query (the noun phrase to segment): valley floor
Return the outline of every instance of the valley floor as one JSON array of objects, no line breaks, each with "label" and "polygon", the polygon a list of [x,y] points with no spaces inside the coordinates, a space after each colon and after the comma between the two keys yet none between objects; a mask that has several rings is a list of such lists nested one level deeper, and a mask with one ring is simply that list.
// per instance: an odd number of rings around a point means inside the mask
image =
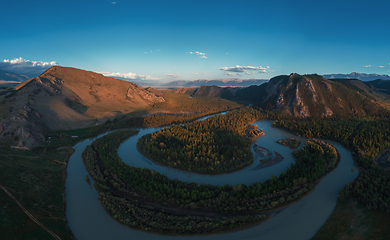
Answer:
[{"label": "valley floor", "polygon": [[32,218],[34,218],[62,239],[73,239],[66,226],[65,207],[63,199],[64,177],[63,173],[66,168],[66,164],[70,155],[68,149],[59,149],[46,151],[42,148],[35,149],[31,151],[19,150],[1,146],[0,151],[0,185],[10,192],[25,209],[24,210],[19,206],[15,200],[4,191],[0,189],[0,215],[1,219],[0,224],[1,239],[53,239],[53,236],[36,223]]},{"label": "valley floor", "polygon": [[339,200],[332,214],[324,225],[312,240],[326,240],[330,239],[341,240],[347,240],[351,239],[355,240],[372,239],[390,239],[390,228],[387,226],[390,221],[390,217],[389,213],[380,210],[370,209],[363,205],[356,202],[352,199],[340,201]]}]

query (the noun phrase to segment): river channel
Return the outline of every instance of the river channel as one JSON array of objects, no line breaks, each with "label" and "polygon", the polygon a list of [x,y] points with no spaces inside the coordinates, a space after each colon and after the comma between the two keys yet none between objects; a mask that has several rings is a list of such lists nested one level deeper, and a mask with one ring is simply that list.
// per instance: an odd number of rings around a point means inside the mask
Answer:
[{"label": "river channel", "polygon": [[[118,239],[194,239],[210,240],[215,239],[260,239],[264,240],[269,239],[277,240],[282,239],[311,239],[326,221],[332,212],[336,204],[338,192],[343,186],[357,178],[358,172],[353,162],[351,153],[340,144],[332,141],[325,141],[336,147],[341,157],[338,167],[322,179],[315,189],[298,202],[290,205],[274,217],[254,227],[236,232],[203,236],[170,236],[158,235],[131,229],[118,223],[107,214],[98,199],[98,192],[86,183],[85,178],[88,174],[83,164],[81,155],[87,145],[91,144],[94,139],[89,139],[74,145],[75,153],[70,157],[67,169],[68,175],[65,184],[65,190],[67,206],[66,213],[69,226],[77,240]],[[258,170],[253,170],[261,158],[254,152],[255,161],[252,165],[242,170],[232,173],[213,176],[191,173],[156,165],[136,151],[136,143],[141,136],[157,131],[162,128],[139,129],[139,133],[122,143],[118,150],[119,155],[123,161],[132,166],[152,169],[166,175],[170,178],[188,182],[206,183],[215,185],[227,183],[233,185],[239,183],[248,185],[255,182],[263,182],[273,175],[278,176],[294,162],[291,149],[276,143],[278,139],[295,137],[301,140],[301,148],[308,139],[298,137],[284,130],[271,127],[272,120],[263,120],[253,123],[264,130],[265,134],[257,139],[256,144],[266,148],[272,152],[276,151],[283,156],[284,160],[274,165]],[[353,173],[350,168],[356,169]],[[93,182],[90,177],[92,187]]]}]

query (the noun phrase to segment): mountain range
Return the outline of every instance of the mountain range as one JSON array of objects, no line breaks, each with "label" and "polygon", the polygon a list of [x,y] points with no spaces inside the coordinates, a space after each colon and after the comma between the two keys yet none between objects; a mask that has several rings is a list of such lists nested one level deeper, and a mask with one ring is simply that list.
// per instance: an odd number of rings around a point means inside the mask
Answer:
[{"label": "mountain range", "polygon": [[[165,101],[161,92],[150,87],[144,88],[130,82],[104,76],[98,73],[67,67],[54,66],[35,78],[27,80],[0,96],[0,140],[10,143],[19,147],[31,148],[45,141],[45,133],[56,130],[61,130],[81,128],[103,123],[110,118],[128,113],[147,106]],[[295,74],[277,76],[260,85],[255,84],[248,87],[236,87],[202,86],[194,88],[178,88],[170,91],[177,94],[186,94],[194,97],[213,97],[222,98],[233,101],[250,103],[261,108],[287,115],[303,118],[341,118],[359,116],[389,116],[385,103],[381,105],[381,101],[389,98],[390,86],[387,81],[383,80],[368,82],[346,79],[327,79],[317,74],[305,75]],[[226,84],[239,83],[245,82],[237,79],[207,81],[208,85],[219,82]],[[199,80],[199,84],[205,81]],[[265,80],[253,80],[253,82]]]},{"label": "mountain range", "polygon": [[375,88],[358,80],[330,80],[316,74],[308,75],[291,74],[278,76],[259,86],[252,86],[245,88],[223,88],[215,86],[203,86],[193,92],[193,97],[200,96],[219,97],[235,101],[245,101],[268,110],[275,111],[289,115],[302,118],[313,117],[317,118],[330,117],[351,117],[357,115],[364,116],[371,115],[386,115],[388,111],[382,107],[374,97]]},{"label": "mountain range", "polygon": [[374,74],[370,74],[353,72],[349,74],[329,74],[321,75],[324,77],[328,79],[356,79],[364,81],[370,81],[379,79],[386,80],[390,80],[390,76],[388,75]]},{"label": "mountain range", "polygon": [[224,87],[247,87],[253,85],[260,85],[266,82],[268,82],[268,80],[264,79],[246,79],[231,78],[227,79],[221,79],[205,80],[183,81],[173,81],[162,85],[164,86],[173,87],[196,88],[198,88],[201,86],[212,86],[214,85]]},{"label": "mountain range", "polygon": [[6,71],[2,70],[0,70],[0,87],[7,87],[14,86],[29,79],[29,77],[25,75],[22,75]]}]

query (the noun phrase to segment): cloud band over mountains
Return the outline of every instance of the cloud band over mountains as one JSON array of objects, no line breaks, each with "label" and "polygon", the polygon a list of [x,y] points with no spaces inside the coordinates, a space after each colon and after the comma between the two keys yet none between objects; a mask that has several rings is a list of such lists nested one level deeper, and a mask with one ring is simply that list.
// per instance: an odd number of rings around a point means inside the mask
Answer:
[{"label": "cloud band over mountains", "polygon": [[7,59],[0,61],[0,69],[11,72],[19,74],[23,74],[28,76],[31,77],[35,77],[39,75],[47,69],[53,66],[61,65],[55,61],[48,62],[38,61],[32,61],[24,59],[21,57],[17,58],[15,58],[11,60]]},{"label": "cloud band over mountains", "polygon": [[105,76],[110,77],[125,79],[134,80],[160,80],[160,78],[151,77],[150,75],[139,75],[135,73],[130,72],[128,73],[117,73],[103,72],[99,72]]},{"label": "cloud band over mountains", "polygon": [[244,72],[248,70],[255,71],[257,71],[261,73],[266,73],[269,67],[265,67],[259,66],[260,67],[250,66],[241,66],[237,65],[234,67],[220,67],[219,70],[221,70],[231,72],[238,72],[236,73]]}]

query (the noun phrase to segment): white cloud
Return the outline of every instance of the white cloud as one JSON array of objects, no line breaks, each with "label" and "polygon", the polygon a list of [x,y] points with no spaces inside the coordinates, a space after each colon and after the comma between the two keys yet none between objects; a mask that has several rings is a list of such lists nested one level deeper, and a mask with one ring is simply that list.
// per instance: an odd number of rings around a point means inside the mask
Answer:
[{"label": "white cloud", "polygon": [[119,73],[101,72],[104,76],[111,77],[127,79],[136,80],[160,80],[160,78],[151,77],[150,75],[139,75],[135,73],[130,72],[128,73]]},{"label": "white cloud", "polygon": [[267,68],[261,67],[262,66],[257,67],[253,66],[242,66],[236,65],[236,67],[220,67],[219,70],[227,71],[232,72],[245,72],[245,70],[251,70],[258,71],[262,73],[263,73],[267,72]]},{"label": "white cloud", "polygon": [[230,53],[225,53],[228,55]]},{"label": "white cloud", "polygon": [[366,67],[367,68],[372,66],[370,65],[364,65],[361,67]]},{"label": "white cloud", "polygon": [[0,61],[0,69],[20,74],[25,74],[29,76],[29,77],[33,77],[37,76],[44,71],[49,68],[53,66],[56,66],[61,65],[55,61],[48,62],[38,61],[32,61],[24,59],[21,57],[17,58],[15,58],[11,60],[7,59]]},{"label": "white cloud", "polygon": [[202,52],[197,51],[195,52],[186,52],[190,54],[195,54],[201,57],[198,58],[202,58],[207,59],[206,55],[205,57],[206,53],[202,53]]},{"label": "white cloud", "polygon": [[384,68],[384,66],[377,66],[380,68]]},{"label": "white cloud", "polygon": [[177,78],[180,76],[173,74],[166,74],[166,76],[168,76],[170,78]]},{"label": "white cloud", "polygon": [[116,5],[116,2],[111,2],[111,4]]}]

